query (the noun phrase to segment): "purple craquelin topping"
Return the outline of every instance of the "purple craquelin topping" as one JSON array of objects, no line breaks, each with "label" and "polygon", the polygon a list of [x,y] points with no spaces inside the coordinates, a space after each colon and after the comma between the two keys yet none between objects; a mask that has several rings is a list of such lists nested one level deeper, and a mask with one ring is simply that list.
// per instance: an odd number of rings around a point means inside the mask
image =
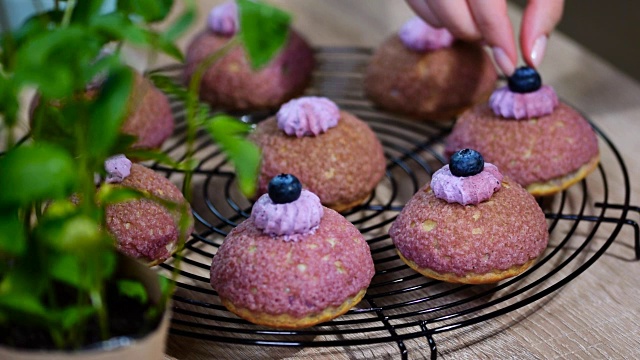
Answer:
[{"label": "purple craquelin topping", "polygon": [[399,30],[398,35],[403,44],[408,48],[415,51],[422,52],[432,51],[451,46],[455,39],[449,31],[443,28],[439,29],[432,27],[419,17],[414,17],[407,21]]},{"label": "purple craquelin topping", "polygon": [[119,154],[106,159],[105,164],[105,169],[107,173],[105,180],[106,183],[119,183],[123,181],[126,177],[130,175],[130,171],[132,162],[123,155]]},{"label": "purple craquelin topping", "polygon": [[229,36],[233,35],[238,31],[239,27],[237,4],[233,1],[228,1],[213,8],[208,15],[207,23],[210,29],[215,33],[220,35]]},{"label": "purple craquelin topping", "polygon": [[551,86],[545,85],[535,91],[527,93],[521,93],[513,92],[506,86],[500,88],[495,90],[489,100],[489,104],[494,113],[498,116],[510,119],[528,119],[535,118],[551,114],[559,102],[556,92]]},{"label": "purple craquelin topping", "polygon": [[267,194],[262,195],[254,205],[252,211],[251,216],[257,228],[261,229],[264,233],[273,237],[280,237],[285,241],[296,241],[300,240],[302,236],[310,233],[313,234],[319,225],[323,215],[323,208],[318,197],[312,192],[303,189],[298,199],[292,202],[281,204],[275,204]]},{"label": "purple craquelin topping", "polygon": [[494,192],[500,190],[503,176],[495,165],[485,162],[483,170],[479,173],[471,176],[463,177],[455,176],[451,172],[447,164],[433,174],[430,185],[436,197],[451,203],[458,203],[462,205],[477,204],[490,199]]},{"label": "purple craquelin topping", "polygon": [[284,131],[287,135],[300,137],[307,136],[316,136],[327,131],[328,129],[337,125],[340,118],[340,111],[337,105],[329,99],[324,97],[303,97],[291,100],[283,105],[276,115],[278,128]]}]

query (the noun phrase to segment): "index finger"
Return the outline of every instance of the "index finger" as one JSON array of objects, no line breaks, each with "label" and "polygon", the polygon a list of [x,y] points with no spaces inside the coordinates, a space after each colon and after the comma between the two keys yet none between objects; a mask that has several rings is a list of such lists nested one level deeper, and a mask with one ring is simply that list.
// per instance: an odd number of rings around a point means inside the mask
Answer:
[{"label": "index finger", "polygon": [[510,75],[514,71],[517,60],[517,51],[513,29],[507,11],[507,5],[505,0],[486,0],[478,1],[468,0],[469,7],[479,30],[484,40],[493,50],[495,59],[501,69],[506,75]]}]

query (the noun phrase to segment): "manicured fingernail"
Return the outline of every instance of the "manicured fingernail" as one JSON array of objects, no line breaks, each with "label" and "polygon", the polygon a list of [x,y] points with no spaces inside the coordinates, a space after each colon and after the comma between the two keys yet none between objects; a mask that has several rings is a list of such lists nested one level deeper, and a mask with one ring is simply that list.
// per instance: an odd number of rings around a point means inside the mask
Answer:
[{"label": "manicured fingernail", "polygon": [[533,63],[537,68],[541,63],[545,53],[547,42],[547,35],[542,35],[535,40],[530,56]]},{"label": "manicured fingernail", "polygon": [[504,50],[498,47],[493,47],[492,50],[495,61],[498,66],[504,74],[508,76],[512,75],[515,70],[515,66],[509,58]]}]

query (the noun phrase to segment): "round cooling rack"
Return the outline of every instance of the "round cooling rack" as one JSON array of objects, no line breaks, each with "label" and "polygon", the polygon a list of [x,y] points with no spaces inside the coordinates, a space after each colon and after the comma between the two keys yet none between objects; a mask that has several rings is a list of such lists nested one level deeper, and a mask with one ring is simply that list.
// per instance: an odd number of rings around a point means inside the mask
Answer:
[{"label": "round cooling rack", "polygon": [[[230,230],[249,216],[252,204],[239,193],[232,168],[218,149],[203,132],[197,137],[196,154],[199,164],[193,175],[193,213],[196,220],[196,230],[184,249],[173,304],[172,336],[204,342],[218,353],[235,359],[246,355],[246,346],[258,346],[265,357],[290,349],[297,351],[305,347],[364,351],[374,346],[393,357],[408,358],[410,353],[417,352],[437,358],[437,341],[461,329],[486,322],[546,298],[586,270],[607,250],[625,224],[636,225],[636,253],[639,249],[637,224],[627,219],[630,194],[629,179],[625,165],[614,145],[599,129],[594,127],[599,136],[602,164],[585,180],[556,196],[539,200],[548,220],[550,235],[549,246],[537,264],[521,275],[493,285],[455,285],[428,279],[414,272],[400,260],[387,233],[390,225],[408,199],[447,161],[442,157],[443,141],[450,130],[453,121],[426,124],[408,121],[379,111],[362,95],[362,77],[372,51],[359,48],[319,48],[317,52],[318,66],[307,94],[330,97],[343,109],[353,113],[368,123],[382,142],[387,160],[386,175],[366,203],[344,214],[365,236],[372,251],[376,273],[364,299],[352,310],[332,321],[299,331],[270,329],[248,323],[226,310],[209,283],[209,269],[212,258]],[[182,121],[164,149],[167,154],[177,160],[184,156],[185,127]],[[152,168],[165,173],[173,182],[180,183],[183,173],[154,163]],[[158,266],[158,272],[168,276],[174,271],[173,261]],[[181,69],[177,66],[155,70],[164,75],[177,76]],[[269,114],[239,114],[244,121],[255,122]],[[174,100],[174,110],[179,121],[183,119],[182,105]],[[613,188],[609,186],[612,177],[622,180],[624,186]],[[589,189],[600,189],[601,198],[593,198]]]}]

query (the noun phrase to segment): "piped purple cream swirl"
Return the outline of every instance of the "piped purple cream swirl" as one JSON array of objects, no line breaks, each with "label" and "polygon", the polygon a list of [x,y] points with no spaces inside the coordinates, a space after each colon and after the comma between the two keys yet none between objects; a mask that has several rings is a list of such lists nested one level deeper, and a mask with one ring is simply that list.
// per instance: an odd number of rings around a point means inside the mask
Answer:
[{"label": "piped purple cream swirl", "polygon": [[444,166],[433,174],[431,182],[431,187],[436,197],[451,203],[455,202],[463,205],[474,204],[478,204],[491,198],[494,192],[500,190],[503,176],[495,165],[485,162],[483,171],[475,175],[464,177],[459,177],[452,174],[448,164]]},{"label": "piped purple cream swirl", "polygon": [[215,33],[220,35],[229,36],[234,35],[239,29],[238,11],[236,1],[228,1],[213,8],[208,15],[207,23],[210,29]]},{"label": "piped purple cream swirl", "polygon": [[450,47],[455,39],[451,33],[447,29],[443,28],[440,29],[432,27],[419,17],[413,17],[404,24],[399,30],[398,35],[403,44],[408,48],[420,52],[425,52]]},{"label": "piped purple cream swirl", "polygon": [[278,128],[282,130],[288,135],[294,135],[298,137],[309,136],[316,136],[337,125],[340,118],[340,111],[337,105],[329,99],[324,97],[303,97],[291,100],[283,105],[277,113],[276,116]]},{"label": "piped purple cream swirl", "polygon": [[324,211],[319,198],[313,193],[307,190],[303,189],[298,199],[289,203],[277,204],[272,201],[268,194],[263,194],[253,206],[251,216],[257,228],[261,229],[264,233],[273,236],[282,236],[283,241],[297,241],[301,238],[300,236],[310,233],[314,233],[320,223]]},{"label": "piped purple cream swirl", "polygon": [[513,92],[506,86],[496,89],[492,94],[489,100],[489,104],[494,113],[505,118],[516,119],[529,119],[551,114],[559,102],[556,92],[551,86],[545,85],[533,92],[527,93],[519,93]]},{"label": "piped purple cream swirl", "polygon": [[119,183],[123,181],[126,177],[130,175],[130,170],[133,163],[123,155],[119,154],[108,158],[105,161],[105,169],[107,173],[105,180],[106,183]]}]

